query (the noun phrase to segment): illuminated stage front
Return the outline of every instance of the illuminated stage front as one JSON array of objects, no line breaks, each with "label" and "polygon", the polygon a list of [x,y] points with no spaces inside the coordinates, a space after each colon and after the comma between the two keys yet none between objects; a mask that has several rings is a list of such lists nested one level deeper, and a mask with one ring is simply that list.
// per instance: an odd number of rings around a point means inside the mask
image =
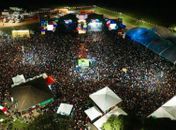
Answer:
[{"label": "illuminated stage front", "polygon": [[91,19],[91,20],[88,24],[88,31],[93,32],[97,32],[102,31],[103,25],[102,21],[101,21],[98,19]]}]

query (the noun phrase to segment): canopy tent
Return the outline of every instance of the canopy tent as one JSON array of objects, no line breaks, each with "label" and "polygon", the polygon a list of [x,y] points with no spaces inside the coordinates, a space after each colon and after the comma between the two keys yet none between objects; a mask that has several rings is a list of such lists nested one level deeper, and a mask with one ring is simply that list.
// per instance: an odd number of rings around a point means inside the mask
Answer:
[{"label": "canopy tent", "polygon": [[0,109],[3,113],[7,113],[8,109],[7,108],[0,105]]},{"label": "canopy tent", "polygon": [[49,76],[45,79],[47,84],[47,85],[51,85],[55,83],[55,80],[53,76]]},{"label": "canopy tent", "polygon": [[174,64],[176,64],[176,45],[168,40],[165,39],[160,37],[157,33],[152,30],[144,28],[134,28],[127,31],[126,36],[127,38],[131,39],[131,40],[141,44],[151,50],[155,53],[161,56],[162,57],[163,57]]},{"label": "canopy tent", "polygon": [[12,78],[12,80],[14,85],[20,84],[25,82],[26,81],[24,75],[18,75]]},{"label": "canopy tent", "polygon": [[11,93],[14,100],[17,101],[17,107],[16,105],[17,110],[21,112],[26,110],[36,105],[39,105],[39,103],[43,102],[49,99],[53,98],[53,95],[46,83],[44,78],[42,77],[38,77],[40,78],[35,78],[29,81],[16,86],[11,88]]},{"label": "canopy tent", "polygon": [[126,115],[128,114],[121,109],[122,108],[116,107],[109,112],[93,123],[94,125],[94,127],[95,125],[98,130],[101,130],[101,126],[102,127],[105,122],[106,124],[106,122],[109,118],[110,117],[112,116],[110,115],[116,115],[117,116],[122,115]]},{"label": "canopy tent", "polygon": [[90,119],[92,121],[101,116],[102,116],[102,114],[98,109],[98,108],[94,106],[84,111],[86,114]]},{"label": "canopy tent", "polygon": [[97,106],[104,112],[105,112],[111,108],[112,107],[116,105],[122,101],[122,99],[118,96],[108,87],[104,87],[103,89],[99,90],[96,92],[88,96],[97,104]]},{"label": "canopy tent", "polygon": [[170,118],[172,120],[176,120],[176,96],[174,96],[174,97],[169,100],[169,101],[164,104],[159,108],[151,114],[147,117],[165,118]]},{"label": "canopy tent", "polygon": [[61,103],[59,107],[58,106],[57,114],[65,115],[69,116],[73,108],[73,105],[64,103]]}]

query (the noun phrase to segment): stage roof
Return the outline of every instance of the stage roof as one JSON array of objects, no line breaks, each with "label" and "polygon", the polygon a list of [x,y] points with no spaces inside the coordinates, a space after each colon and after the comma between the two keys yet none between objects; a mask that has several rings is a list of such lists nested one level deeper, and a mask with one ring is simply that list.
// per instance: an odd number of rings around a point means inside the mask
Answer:
[{"label": "stage roof", "polygon": [[157,33],[152,30],[144,28],[134,28],[132,29],[128,31],[127,30],[126,36],[132,40],[139,43],[153,51],[155,53],[161,56],[162,57],[163,57],[174,64],[176,64],[176,44],[173,43],[168,40],[161,38]]},{"label": "stage roof", "polygon": [[108,87],[104,87],[103,89],[99,90],[96,92],[88,96],[97,104],[97,106],[104,112],[105,112],[111,108],[112,107],[113,107],[122,101],[122,99],[118,96]]},{"label": "stage roof", "polygon": [[57,114],[65,115],[69,116],[73,108],[73,105],[64,103],[61,103],[59,107],[58,106]]},{"label": "stage roof", "polygon": [[78,19],[75,14],[67,14],[59,18],[62,20],[66,20],[65,19],[67,20],[70,19],[74,21],[77,21]]},{"label": "stage roof", "polygon": [[98,109],[98,108],[94,106],[84,111],[86,114],[90,119],[92,121],[97,118],[101,116],[102,116],[102,114]]},{"label": "stage roof", "polygon": [[103,19],[103,15],[98,14],[94,13],[88,15],[88,19]]},{"label": "stage roof", "polygon": [[175,96],[172,98],[159,108],[150,115],[148,117],[164,118],[168,118],[172,120],[176,120],[176,96]]},{"label": "stage roof", "polygon": [[28,109],[35,105],[36,105],[42,102],[52,98],[53,96],[52,92],[51,92],[46,84],[44,79],[43,78],[39,78],[32,81],[30,81],[26,83],[16,86],[12,88],[11,87],[11,92],[12,96],[17,103],[18,103],[17,107],[18,111],[23,111]]}]

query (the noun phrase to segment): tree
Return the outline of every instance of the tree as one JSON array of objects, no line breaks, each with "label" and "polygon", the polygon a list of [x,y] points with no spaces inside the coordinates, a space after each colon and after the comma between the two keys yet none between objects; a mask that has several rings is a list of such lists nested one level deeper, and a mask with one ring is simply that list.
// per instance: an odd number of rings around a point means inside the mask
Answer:
[{"label": "tree", "polygon": [[42,115],[41,115],[34,119],[34,120],[29,126],[30,128],[28,129],[37,130],[55,130],[57,129],[62,130],[66,130],[70,129],[73,123],[72,120],[67,117],[62,116],[58,116],[54,114],[44,114]]},{"label": "tree", "polygon": [[123,118],[119,117],[115,115],[112,115],[107,121],[107,122],[103,124],[102,130],[123,130],[124,128],[124,124],[123,126],[124,122]]}]

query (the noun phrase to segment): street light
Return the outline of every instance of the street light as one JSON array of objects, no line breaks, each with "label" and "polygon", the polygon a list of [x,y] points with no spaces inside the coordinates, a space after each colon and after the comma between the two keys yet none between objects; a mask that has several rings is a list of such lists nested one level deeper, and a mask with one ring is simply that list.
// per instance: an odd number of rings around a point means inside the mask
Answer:
[{"label": "street light", "polygon": [[1,117],[0,122],[3,122],[5,120],[2,118]]},{"label": "street light", "polygon": [[173,30],[176,32],[176,25]]}]

